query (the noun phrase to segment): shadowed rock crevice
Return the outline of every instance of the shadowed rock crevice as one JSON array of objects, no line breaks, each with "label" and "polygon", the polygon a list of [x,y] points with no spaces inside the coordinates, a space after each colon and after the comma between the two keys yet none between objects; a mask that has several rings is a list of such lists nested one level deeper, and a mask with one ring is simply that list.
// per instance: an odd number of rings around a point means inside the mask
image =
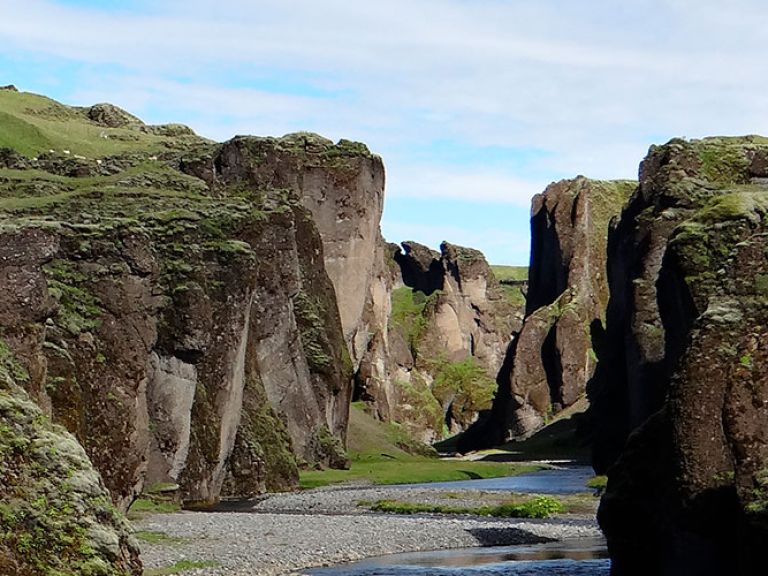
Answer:
[{"label": "shadowed rock crevice", "polygon": [[592,326],[603,321],[608,298],[606,271],[606,246],[611,218],[618,213],[635,186],[633,182],[598,182],[580,177],[552,184],[533,199],[531,223],[532,247],[525,317],[521,328],[514,336],[514,345],[509,347],[491,413],[459,442],[464,450],[488,445],[488,439],[505,441],[526,438],[544,425],[551,416],[572,405],[584,396],[587,382],[596,366],[596,354],[591,338]]},{"label": "shadowed rock crevice", "polygon": [[541,356],[549,390],[550,402],[554,411],[560,411],[563,407],[563,399],[562,395],[563,381],[562,377],[563,369],[559,350],[557,346],[555,330],[550,330],[542,343]]}]

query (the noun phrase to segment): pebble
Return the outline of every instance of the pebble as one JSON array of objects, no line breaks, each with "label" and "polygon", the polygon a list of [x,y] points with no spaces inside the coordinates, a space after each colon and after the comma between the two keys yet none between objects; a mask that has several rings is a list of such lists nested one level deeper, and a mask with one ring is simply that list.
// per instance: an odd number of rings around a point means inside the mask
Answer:
[{"label": "pebble", "polygon": [[211,576],[270,576],[295,574],[302,569],[337,564],[385,554],[480,546],[522,544],[553,540],[600,537],[600,532],[591,516],[562,515],[545,520],[495,519],[471,516],[427,515],[393,515],[373,513],[356,504],[361,501],[389,499],[474,506],[482,502],[491,503],[510,494],[502,492],[461,493],[424,489],[407,489],[379,487],[346,487],[321,489],[285,494],[275,494],[231,512],[184,512],[149,516],[135,523],[136,530],[161,532],[184,541],[171,544],[151,544],[142,542],[142,558],[147,569],[168,566],[182,560],[215,562],[215,567],[194,570],[184,573]]}]

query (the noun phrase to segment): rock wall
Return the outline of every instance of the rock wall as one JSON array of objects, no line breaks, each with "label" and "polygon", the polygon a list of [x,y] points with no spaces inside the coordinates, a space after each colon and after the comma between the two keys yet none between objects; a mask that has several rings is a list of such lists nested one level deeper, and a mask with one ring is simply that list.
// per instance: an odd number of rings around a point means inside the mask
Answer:
[{"label": "rock wall", "polygon": [[30,377],[13,358],[8,347],[0,339],[0,576],[37,576],[43,574],[74,576],[85,574],[102,574],[106,576],[139,576],[142,572],[138,554],[138,546],[126,522],[112,505],[108,492],[84,451],[75,439],[61,427],[52,424],[19,384],[26,382]]},{"label": "rock wall", "polygon": [[609,222],[619,211],[635,185],[631,182],[602,182],[580,177],[551,184],[544,192],[533,198],[531,222],[532,245],[525,319],[508,350],[506,360],[498,375],[498,386],[491,414],[460,440],[460,450],[496,445],[511,439],[525,438],[543,426],[549,418],[582,398],[596,363],[594,339],[599,338],[608,298],[605,256]]},{"label": "rock wall", "polygon": [[368,309],[373,303],[380,260],[377,254],[383,244],[379,227],[383,209],[385,173],[381,158],[372,154],[364,144],[342,140],[337,144],[312,133],[297,133],[278,138],[238,137],[225,146],[217,169],[225,178],[234,171],[238,177],[246,177],[259,190],[292,190],[311,213],[322,238],[325,266],[336,292],[343,331],[355,368],[366,350],[374,322]]},{"label": "rock wall", "polygon": [[640,184],[608,241],[610,294],[606,339],[595,376],[589,386],[596,426],[595,467],[609,473],[608,485],[598,517],[608,540],[615,574],[759,574],[764,570],[763,549],[768,539],[768,412],[768,387],[760,363],[765,360],[766,292],[766,235],[768,146],[763,138],[713,138],[689,142],[678,140],[651,149],[640,169]]},{"label": "rock wall", "polygon": [[489,407],[493,384],[492,376],[501,364],[514,320],[514,307],[505,300],[504,295],[481,252],[443,242],[440,254],[414,242],[404,242],[402,252],[397,245],[388,245],[385,254],[386,265],[379,265],[389,272],[379,276],[392,306],[379,306],[376,318],[383,322],[373,337],[356,376],[356,397],[367,402],[372,413],[380,419],[400,423],[416,438],[428,443],[463,430],[477,418],[479,411]]},{"label": "rock wall", "polygon": [[[351,391],[352,373],[332,283],[326,273],[322,242],[311,214],[293,190],[266,186],[247,168],[256,162],[246,139],[239,138],[220,146],[205,142],[183,127],[150,127],[115,108],[71,109],[49,100],[20,93],[29,106],[20,121],[34,122],[38,116],[82,123],[83,130],[116,142],[72,143],[72,155],[54,152],[31,158],[10,149],[0,154],[9,173],[0,185],[0,324],[4,338],[30,376],[25,386],[35,401],[78,438],[106,483],[116,504],[123,510],[144,487],[174,488],[187,504],[209,504],[224,496],[244,496],[296,484],[298,465],[345,466],[344,444]],[[118,147],[116,154],[99,158],[76,154],[78,145]]]}]

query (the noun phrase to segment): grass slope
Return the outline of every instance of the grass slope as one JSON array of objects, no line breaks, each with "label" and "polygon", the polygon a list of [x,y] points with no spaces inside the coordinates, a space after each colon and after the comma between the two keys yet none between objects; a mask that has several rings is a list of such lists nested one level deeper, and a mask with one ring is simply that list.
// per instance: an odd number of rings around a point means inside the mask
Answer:
[{"label": "grass slope", "polygon": [[59,152],[66,150],[73,154],[89,157],[101,157],[128,152],[152,153],[164,150],[183,140],[200,140],[197,136],[175,134],[169,137],[160,133],[154,128],[138,122],[134,125],[116,128],[106,127],[90,120],[85,109],[66,106],[46,97],[26,92],[0,91],[0,147],[8,147],[30,157],[52,150]]},{"label": "grass slope", "polygon": [[364,412],[360,406],[352,404],[348,436],[348,442],[351,465],[349,470],[312,470],[301,473],[300,484],[303,489],[345,482],[369,482],[375,484],[390,484],[435,482],[487,478],[513,475],[538,470],[539,466],[504,462],[478,462],[413,455],[402,449],[402,433],[394,426],[379,422]]}]

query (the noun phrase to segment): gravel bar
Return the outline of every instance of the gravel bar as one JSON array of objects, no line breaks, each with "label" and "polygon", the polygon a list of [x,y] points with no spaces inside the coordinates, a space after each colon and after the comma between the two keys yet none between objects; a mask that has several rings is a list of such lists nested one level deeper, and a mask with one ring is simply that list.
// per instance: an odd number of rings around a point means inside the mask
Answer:
[{"label": "gravel bar", "polygon": [[[142,558],[147,569],[168,566],[182,560],[214,562],[216,567],[187,571],[183,574],[268,576],[300,573],[300,569],[337,564],[385,554],[480,546],[524,544],[563,539],[600,537],[600,532],[592,517],[564,515],[544,520],[494,519],[469,516],[428,515],[406,516],[373,513],[355,505],[362,500],[396,499],[425,502],[463,502],[455,494],[431,490],[415,490],[372,487],[326,488],[296,493],[272,495],[235,512],[186,512],[152,515],[135,522],[136,530],[160,532],[181,540],[173,543],[151,544],[142,541]],[[473,506],[486,496],[490,502],[498,497],[493,493],[466,494]]]}]

